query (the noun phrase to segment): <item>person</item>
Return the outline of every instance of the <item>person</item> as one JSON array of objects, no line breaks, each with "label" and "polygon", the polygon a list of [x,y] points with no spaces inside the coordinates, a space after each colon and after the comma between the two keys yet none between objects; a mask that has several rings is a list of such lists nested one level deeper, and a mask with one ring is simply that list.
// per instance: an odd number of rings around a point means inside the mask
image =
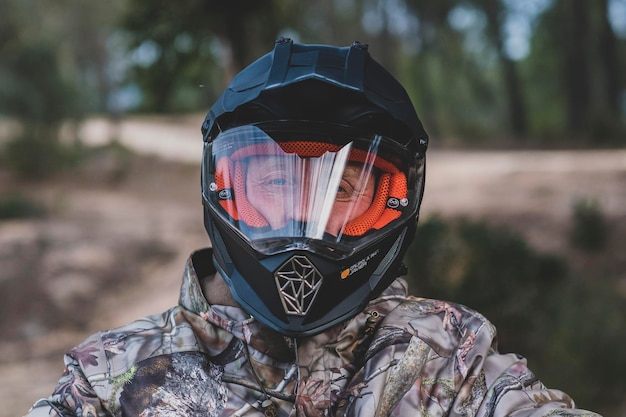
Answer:
[{"label": "person", "polygon": [[210,110],[202,126],[204,145],[201,176],[204,223],[213,247],[192,253],[184,271],[179,304],[162,314],[146,317],[125,326],[93,335],[65,355],[65,371],[52,395],[35,403],[28,416],[436,416],[598,416],[576,408],[567,394],[544,387],[518,355],[497,353],[494,328],[482,315],[456,303],[408,296],[402,260],[414,235],[423,192],[428,137],[403,86],[370,55],[367,46],[358,42],[346,47],[300,44],[281,37],[272,50],[239,73]]}]

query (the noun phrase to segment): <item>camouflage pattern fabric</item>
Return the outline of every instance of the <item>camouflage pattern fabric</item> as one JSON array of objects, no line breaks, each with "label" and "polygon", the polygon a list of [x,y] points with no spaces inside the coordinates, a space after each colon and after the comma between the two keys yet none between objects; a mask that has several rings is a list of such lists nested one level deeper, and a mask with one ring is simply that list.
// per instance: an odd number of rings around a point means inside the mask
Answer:
[{"label": "camouflage pattern fabric", "polygon": [[[261,325],[239,308],[209,304],[203,294],[191,257],[185,269],[179,305],[160,315],[149,316],[117,329],[94,334],[65,356],[66,369],[52,395],[35,403],[28,417],[67,416],[160,416],[164,417],[235,416],[374,416],[378,417],[415,416],[599,416],[594,413],[576,409],[572,400],[564,393],[546,388],[527,367],[524,359],[514,354],[501,354],[496,351],[494,328],[483,316],[461,305],[407,296],[405,282],[399,278],[378,298],[370,302],[362,312],[348,322],[310,338],[295,340],[286,338]],[[206,249],[193,255],[211,258],[210,250]]]}]

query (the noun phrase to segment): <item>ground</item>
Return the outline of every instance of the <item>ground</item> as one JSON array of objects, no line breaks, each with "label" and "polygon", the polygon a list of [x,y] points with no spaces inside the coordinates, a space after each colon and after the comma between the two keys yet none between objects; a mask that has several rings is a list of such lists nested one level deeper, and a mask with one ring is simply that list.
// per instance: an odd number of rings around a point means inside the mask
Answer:
[{"label": "ground", "polygon": [[[2,313],[0,351],[0,403],[4,405],[0,415],[15,416],[25,413],[35,399],[49,394],[63,369],[62,354],[92,332],[124,324],[143,315],[160,312],[176,303],[180,279],[186,258],[192,250],[209,244],[202,225],[198,161],[201,144],[197,130],[198,117],[183,120],[133,119],[111,128],[106,121],[95,119],[86,124],[84,134],[89,144],[105,143],[112,132],[138,153],[128,159],[105,151],[95,156],[77,172],[34,183],[18,180],[0,168],[0,195],[17,191],[45,204],[49,212],[44,218],[0,221],[0,309]],[[426,218],[435,214],[447,217],[466,216],[509,227],[527,237],[534,247],[542,251],[573,254],[568,245],[567,233],[571,225],[572,204],[580,198],[590,198],[597,201],[618,235],[626,236],[626,150],[586,151],[470,151],[441,149],[433,145],[428,162],[428,177],[422,216]]]}]

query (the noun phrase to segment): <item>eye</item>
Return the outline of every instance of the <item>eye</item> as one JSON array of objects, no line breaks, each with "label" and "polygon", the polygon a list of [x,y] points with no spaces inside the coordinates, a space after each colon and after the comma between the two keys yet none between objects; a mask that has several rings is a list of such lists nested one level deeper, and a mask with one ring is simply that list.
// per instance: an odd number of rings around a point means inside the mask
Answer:
[{"label": "eye", "polygon": [[348,181],[344,180],[342,180],[338,187],[336,197],[337,200],[349,200],[353,196],[355,192],[354,188]]},{"label": "eye", "polygon": [[276,172],[270,172],[258,179],[258,183],[264,188],[268,191],[273,192],[288,192],[288,190],[294,187],[294,180],[288,176],[285,172],[274,171]]}]

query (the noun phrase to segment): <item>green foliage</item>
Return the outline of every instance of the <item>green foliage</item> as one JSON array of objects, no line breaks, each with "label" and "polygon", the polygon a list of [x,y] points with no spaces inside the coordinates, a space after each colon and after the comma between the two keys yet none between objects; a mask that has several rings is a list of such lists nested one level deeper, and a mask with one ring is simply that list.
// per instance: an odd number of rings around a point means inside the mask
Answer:
[{"label": "green foliage", "polygon": [[279,33],[275,21],[279,14],[276,2],[265,0],[244,0],[236,2],[202,2],[183,0],[174,3],[167,1],[130,3],[122,19],[122,29],[129,40],[128,47],[137,57],[148,50],[146,59],[135,61],[131,68],[128,81],[135,83],[141,88],[143,95],[142,111],[153,112],[168,112],[204,110],[219,94],[228,80],[245,65],[258,57],[257,49],[268,50]]},{"label": "green foliage", "polygon": [[[564,261],[556,257],[534,252],[522,238],[504,229],[492,228],[482,223],[463,220],[453,223],[447,223],[436,217],[423,223],[419,228],[416,240],[409,251],[408,261],[413,292],[422,296],[456,301],[480,311],[493,321],[500,328],[499,341],[504,349],[516,349],[524,354],[541,344],[541,332],[547,332],[542,323],[553,314],[550,294],[567,279],[567,267]],[[533,330],[534,338],[525,336]],[[529,311],[535,311],[530,317]]]},{"label": "green foliage", "polygon": [[66,145],[59,143],[56,129],[36,128],[31,127],[27,131],[9,141],[0,154],[0,160],[2,164],[23,178],[34,180],[45,180],[60,172],[69,170],[78,166],[82,157],[83,151],[81,147],[75,144],[71,145]]},{"label": "green foliage", "polygon": [[81,109],[78,99],[78,93],[73,83],[62,74],[56,53],[56,48],[48,42],[40,41],[29,44],[24,44],[20,46],[19,50],[11,51],[3,57],[4,70],[1,74],[0,85],[2,92],[0,96],[0,111],[28,124],[35,123],[49,126],[58,125],[67,118],[74,117],[80,114]]},{"label": "green foliage", "polygon": [[525,85],[529,99],[528,107],[532,117],[534,132],[542,136],[558,136],[570,143],[580,143],[616,146],[623,145],[626,134],[625,113],[620,97],[626,87],[624,75],[624,46],[626,39],[618,39],[608,20],[609,12],[608,1],[602,0],[591,2],[569,2],[565,0],[557,0],[537,19],[532,38],[532,55],[523,64],[525,71]]},{"label": "green foliage", "polygon": [[604,215],[598,202],[593,199],[585,198],[587,199],[580,199],[574,203],[573,207],[572,218],[573,224],[570,236],[570,241],[573,247],[592,252],[595,251],[600,251],[606,248],[607,243],[610,231],[608,222]]},{"label": "green foliage", "polygon": [[576,275],[570,270],[565,259],[535,251],[519,236],[505,229],[492,227],[480,222],[465,220],[448,222],[434,216],[419,225],[416,239],[405,258],[409,268],[409,284],[414,295],[447,300],[467,305],[483,314],[497,326],[500,352],[517,352],[528,358],[530,366],[547,385],[561,389],[573,396],[579,406],[599,411],[609,410],[619,404],[626,386],[623,376],[626,363],[622,348],[626,343],[626,335],[623,331],[626,318],[626,301],[615,292],[610,277],[602,275],[585,278]]},{"label": "green foliage", "polygon": [[0,75],[0,89],[3,93],[0,97],[0,112],[6,113],[20,124],[20,133],[10,139],[0,154],[3,164],[21,176],[32,179],[43,179],[61,170],[74,166],[80,153],[75,140],[73,145],[62,144],[60,138],[60,128],[65,121],[79,119],[82,113],[79,101],[79,95],[74,84],[63,74],[55,47],[46,41],[38,41],[31,43],[23,44],[20,49],[6,57],[4,70]]},{"label": "green foliage", "polygon": [[[0,71],[0,113],[55,120],[62,116],[73,117],[77,111],[105,110],[131,90],[143,98],[139,112],[176,112],[205,111],[237,71],[269,50],[277,37],[284,34],[303,42],[347,45],[356,40],[369,44],[372,55],[395,74],[407,88],[429,133],[440,139],[450,139],[453,144],[488,146],[508,137],[539,139],[550,146],[579,145],[622,146],[626,137],[626,116],[621,98],[625,90],[626,38],[616,36],[607,19],[607,1],[569,3],[564,0],[554,0],[542,6],[523,6],[524,2],[460,0],[388,2],[384,1],[324,0],[313,2],[289,2],[285,0],[243,0],[235,2],[198,2],[193,0],[145,2],[114,0],[105,3],[63,0],[63,8],[51,0],[32,2],[10,0],[3,2],[0,30],[0,50],[3,60]],[[529,14],[530,55],[515,61],[505,53],[511,21],[523,25]],[[129,105],[140,97],[131,95]]]},{"label": "green foliage", "polygon": [[577,405],[597,411],[603,415],[616,415],[615,411],[623,401],[623,394],[626,390],[626,383],[623,372],[626,368],[626,357],[623,353],[623,347],[626,343],[626,299],[615,292],[615,282],[605,274],[600,273],[587,277],[573,276],[557,292],[551,295],[555,309],[555,315],[545,324],[551,326],[551,331],[543,341],[541,350],[533,351],[529,358],[531,365],[535,364],[537,374],[547,385],[560,388],[576,399]]},{"label": "green foliage", "polygon": [[12,193],[0,197],[0,220],[23,218],[40,217],[44,216],[47,211],[43,205],[19,193]]}]

